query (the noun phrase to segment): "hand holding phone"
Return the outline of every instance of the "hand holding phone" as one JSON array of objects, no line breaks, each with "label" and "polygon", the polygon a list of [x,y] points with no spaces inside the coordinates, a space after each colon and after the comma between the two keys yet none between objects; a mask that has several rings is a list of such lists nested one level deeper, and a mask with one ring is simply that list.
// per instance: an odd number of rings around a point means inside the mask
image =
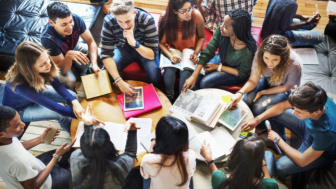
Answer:
[{"label": "hand holding phone", "polygon": [[52,128],[48,130],[43,139],[43,142],[50,144],[53,140],[56,135],[58,130],[56,128]]}]

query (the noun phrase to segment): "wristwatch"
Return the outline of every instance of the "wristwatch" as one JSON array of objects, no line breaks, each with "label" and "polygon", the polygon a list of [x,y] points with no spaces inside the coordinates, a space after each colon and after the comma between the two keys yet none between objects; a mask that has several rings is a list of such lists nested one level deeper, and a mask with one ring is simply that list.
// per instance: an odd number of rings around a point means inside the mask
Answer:
[{"label": "wristwatch", "polygon": [[205,163],[207,164],[208,168],[210,164],[214,163],[214,160],[212,160],[208,162],[206,160]]},{"label": "wristwatch", "polygon": [[217,69],[218,73],[219,72],[223,71],[221,69],[222,67],[222,63],[220,63],[218,68]]},{"label": "wristwatch", "polygon": [[63,157],[56,154],[53,154],[53,158],[54,156],[58,161],[59,162],[62,158]]},{"label": "wristwatch", "polygon": [[140,47],[140,44],[137,40],[135,46],[132,47],[135,49],[136,49]]}]

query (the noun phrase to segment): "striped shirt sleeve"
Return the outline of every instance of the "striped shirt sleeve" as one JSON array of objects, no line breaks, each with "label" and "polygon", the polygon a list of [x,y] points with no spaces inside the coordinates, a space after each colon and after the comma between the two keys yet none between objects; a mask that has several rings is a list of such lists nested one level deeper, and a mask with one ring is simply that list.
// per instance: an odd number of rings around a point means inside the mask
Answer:
[{"label": "striped shirt sleeve", "polygon": [[159,51],[158,40],[158,35],[154,19],[152,16],[149,15],[144,18],[149,21],[145,22],[147,21],[144,22],[147,23],[144,29],[144,46],[148,47],[152,49],[156,57]]},{"label": "striped shirt sleeve", "polygon": [[106,58],[113,57],[114,53],[114,46],[115,46],[117,42],[114,34],[113,33],[112,27],[113,25],[111,18],[112,18],[110,14],[109,14],[104,17],[103,27],[101,33],[101,52],[100,59],[102,60]]}]

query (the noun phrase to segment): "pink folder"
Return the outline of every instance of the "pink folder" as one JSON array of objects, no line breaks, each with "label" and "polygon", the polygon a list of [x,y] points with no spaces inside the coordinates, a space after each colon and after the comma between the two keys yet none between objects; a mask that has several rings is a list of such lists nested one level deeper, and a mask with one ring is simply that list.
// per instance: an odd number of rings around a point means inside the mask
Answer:
[{"label": "pink folder", "polygon": [[128,119],[150,111],[158,108],[162,107],[162,105],[154,88],[152,84],[147,84],[149,85],[143,86],[144,100],[144,109],[138,110],[126,111],[125,113],[124,108],[124,94],[121,94],[117,96],[121,108],[123,112],[126,119]]}]

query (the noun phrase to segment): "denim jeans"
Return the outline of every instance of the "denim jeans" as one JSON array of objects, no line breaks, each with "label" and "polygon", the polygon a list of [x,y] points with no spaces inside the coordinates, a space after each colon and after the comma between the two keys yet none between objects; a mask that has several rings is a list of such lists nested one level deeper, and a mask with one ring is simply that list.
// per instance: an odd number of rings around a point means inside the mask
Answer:
[{"label": "denim jeans", "polygon": [[[19,112],[22,121],[25,122],[43,121],[48,120],[57,120],[63,129],[69,133],[70,135],[70,127],[72,118],[60,115],[60,114],[45,107],[32,102],[27,99],[24,99],[21,103],[20,101],[20,106],[26,106],[26,108],[25,108]],[[47,88],[47,89],[41,92],[40,93],[40,94],[49,99],[55,102],[60,103],[66,104],[67,106],[68,107],[72,109],[72,104],[70,104],[50,86],[46,84]],[[72,91],[68,90],[71,94],[73,96],[77,99],[77,95]]]},{"label": "denim jeans", "polygon": [[[75,92],[76,82],[76,76],[82,76],[86,75],[87,71],[90,66],[90,63],[85,65],[84,64],[80,65],[74,61],[72,61],[72,66],[70,70],[64,75],[62,75],[61,73],[59,78],[62,83],[66,88],[71,90]],[[83,53],[83,54],[87,54],[89,59],[88,49],[88,45],[85,43],[78,43],[74,49],[75,51],[79,51]],[[100,55],[100,49],[98,49],[97,63],[98,62],[100,62],[99,53]]]},{"label": "denim jeans", "polygon": [[273,176],[274,170],[274,157],[273,153],[267,150],[266,149],[264,156],[264,161],[265,159],[267,169],[272,179]]},{"label": "denim jeans", "polygon": [[[254,116],[257,116],[263,113],[267,108],[268,107],[287,100],[291,92],[291,90],[288,91],[283,93],[274,94],[261,96],[257,101],[253,103],[253,101],[255,98],[258,92],[271,88],[271,86],[269,85],[267,80],[264,77],[260,79],[258,84],[257,87],[243,96],[243,101],[248,105],[252,112]],[[262,123],[258,125],[258,128],[262,129],[266,129],[264,122],[264,120]]]},{"label": "denim jeans", "polygon": [[[149,179],[143,179],[143,189],[150,189],[151,182],[151,178],[147,178]],[[190,182],[189,189],[193,189],[193,180],[191,176]]]},{"label": "denim jeans", "polygon": [[[242,78],[238,76],[233,75],[225,72],[218,72],[216,69],[215,71],[209,72],[205,72],[206,74],[202,79],[200,82],[200,87],[201,89],[208,88],[213,88],[217,86],[234,85],[240,84],[241,83],[247,80],[249,76]],[[206,64],[214,64],[219,65],[221,62],[219,53],[218,53]]]},{"label": "denim jeans", "polygon": [[[294,34],[295,42],[291,43],[291,46],[311,46],[316,45],[322,42],[324,37],[324,36],[321,32],[315,31],[310,31],[317,26],[315,25],[317,24],[312,24],[311,26],[310,24],[301,27],[295,30],[292,30],[293,34]],[[302,21],[296,18],[294,20],[293,18],[293,23],[299,23]]]},{"label": "denim jeans", "polygon": [[[160,81],[161,75],[161,74],[158,61],[159,59],[159,53],[157,56],[154,60],[150,60],[145,58],[142,56],[134,49],[127,43],[123,47],[115,46],[113,60],[114,60],[117,67],[118,72],[122,71],[124,69],[134,61],[139,62],[142,64],[146,72],[146,81],[147,83],[151,83],[156,87],[158,87]],[[111,82],[115,81],[114,80],[111,76],[110,74],[109,74]]]},{"label": "denim jeans", "polygon": [[[308,149],[312,144],[314,139],[310,134],[306,127],[304,120],[300,119],[296,116],[292,114],[293,110],[289,109],[282,114],[269,119],[273,130],[278,133],[281,137],[285,137],[285,127],[291,131],[294,134],[301,139],[302,143],[298,150],[298,151],[302,153]],[[296,164],[287,156],[283,156],[276,162],[275,167],[275,174],[281,177],[286,177],[292,174],[301,172],[313,169],[320,168],[324,167],[332,163],[331,160],[327,159],[323,154],[321,156],[305,167],[301,167]]]},{"label": "denim jeans", "polygon": [[173,103],[174,101],[174,88],[176,77],[176,72],[179,72],[180,76],[179,89],[179,94],[182,90],[182,88],[184,84],[185,80],[189,78],[193,72],[188,70],[180,71],[179,69],[172,67],[165,67],[164,70],[164,74],[163,76],[165,88],[165,93],[169,100]]}]

